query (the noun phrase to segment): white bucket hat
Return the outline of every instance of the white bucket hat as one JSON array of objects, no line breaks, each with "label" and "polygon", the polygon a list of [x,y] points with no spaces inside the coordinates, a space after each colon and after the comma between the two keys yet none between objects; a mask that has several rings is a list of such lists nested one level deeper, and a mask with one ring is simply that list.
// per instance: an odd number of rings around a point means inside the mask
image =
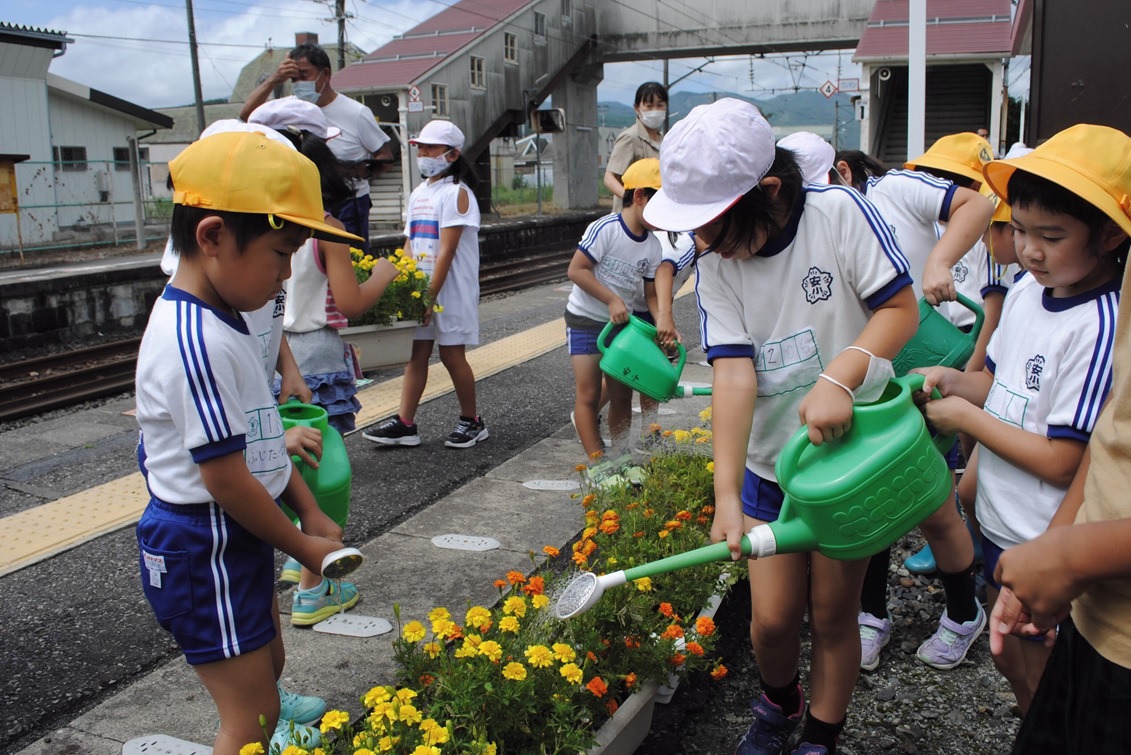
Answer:
[{"label": "white bucket hat", "polygon": [[774,162],[775,146],[772,128],[754,105],[737,99],[725,98],[708,105],[697,106],[674,126],[662,142],[660,159],[663,186],[645,207],[644,218],[650,225],[664,230],[687,231],[696,229],[717,218],[761,181]]},{"label": "white bucket hat", "polygon": [[293,97],[285,97],[268,101],[256,108],[247,119],[250,124],[261,124],[280,131],[286,131],[289,127],[308,132],[325,140],[335,138],[341,133],[339,128],[330,125],[321,108],[315,104]]},{"label": "white bucket hat", "polygon": [[785,136],[777,142],[777,146],[790,151],[794,154],[805,183],[824,185],[829,183],[829,172],[833,166],[835,158],[835,151],[830,143],[815,133],[804,131],[798,131]]}]

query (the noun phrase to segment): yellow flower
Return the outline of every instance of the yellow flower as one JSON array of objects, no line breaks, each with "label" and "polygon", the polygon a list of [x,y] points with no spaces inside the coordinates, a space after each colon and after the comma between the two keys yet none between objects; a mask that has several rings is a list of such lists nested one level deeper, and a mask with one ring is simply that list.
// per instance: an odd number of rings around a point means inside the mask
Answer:
[{"label": "yellow flower", "polygon": [[344,724],[348,724],[350,720],[349,714],[343,711],[337,710],[331,710],[324,714],[319,727],[322,734],[339,729]]},{"label": "yellow flower", "polygon": [[477,629],[484,630],[491,625],[491,615],[489,610],[479,606],[475,606],[468,610],[465,618],[465,622],[469,627],[473,627]]},{"label": "yellow flower", "polygon": [[396,691],[395,695],[398,701],[402,703],[406,703],[417,697],[417,692],[408,688],[401,688]]},{"label": "yellow flower", "polygon": [[504,603],[503,609],[505,614],[512,614],[521,617],[525,616],[527,607],[525,599],[520,596],[510,596]]},{"label": "yellow flower", "polygon": [[521,681],[525,680],[527,676],[527,672],[525,668],[522,664],[515,662],[511,662],[505,665],[502,672],[505,678],[515,681]]},{"label": "yellow flower", "polygon": [[576,654],[574,650],[570,645],[563,643],[554,643],[552,647],[554,658],[562,662],[567,663],[571,662],[576,658]]},{"label": "yellow flower", "polygon": [[651,592],[653,588],[651,580],[649,577],[644,577],[633,581],[634,584],[639,592]]},{"label": "yellow flower", "polygon": [[545,668],[553,665],[553,655],[551,650],[543,645],[533,645],[526,648],[524,652],[525,657],[532,667],[539,668]]},{"label": "yellow flower", "polygon": [[423,640],[426,635],[426,630],[422,623],[414,620],[405,625],[402,634],[403,638],[409,642],[415,643]]},{"label": "yellow flower", "polygon": [[455,650],[454,654],[456,658],[468,658],[478,655],[478,648],[466,639],[465,640],[462,646]]},{"label": "yellow flower", "polygon": [[440,607],[436,607],[431,610],[428,615],[428,619],[433,622],[434,622],[451,618],[451,614],[446,608]]},{"label": "yellow flower", "polygon": [[365,696],[363,702],[366,708],[373,708],[379,703],[385,702],[391,699],[391,693],[389,689],[383,686],[378,686],[371,689]]},{"label": "yellow flower", "polygon": [[537,594],[531,597],[532,603],[534,608],[539,610],[543,609],[549,605],[551,601],[547,595],[543,594]]},{"label": "yellow flower", "polygon": [[436,303],[434,304],[433,305],[433,311],[437,313],[440,313],[444,311],[444,307],[437,303]]},{"label": "yellow flower", "polygon": [[415,706],[406,703],[401,705],[398,711],[398,719],[402,722],[410,724],[419,723],[422,719],[422,714]]},{"label": "yellow flower", "polygon": [[281,755],[309,755],[308,751],[300,747],[293,745],[289,745],[282,751]]},{"label": "yellow flower", "polygon": [[245,745],[239,750],[239,755],[266,755],[261,743],[256,742]]},{"label": "yellow flower", "polygon": [[705,423],[711,421],[712,417],[712,407],[709,406],[698,413],[701,420]]},{"label": "yellow flower", "polygon": [[514,616],[506,616],[499,621],[499,630],[505,632],[516,634],[518,633],[520,626],[518,618]]},{"label": "yellow flower", "polygon": [[424,279],[425,275],[426,274],[422,271],[417,271],[415,272],[414,277],[418,280]]},{"label": "yellow flower", "polygon": [[502,653],[502,648],[497,641],[488,640],[481,643],[478,649],[479,654],[484,656],[493,662],[497,662],[501,659]]},{"label": "yellow flower", "polygon": [[411,292],[411,297],[415,299],[420,299],[422,294],[418,291],[416,291],[415,290]]},{"label": "yellow flower", "polygon": [[441,751],[440,748],[426,745],[418,745],[412,752],[410,755],[441,755]]},{"label": "yellow flower", "polygon": [[490,743],[486,745],[482,751],[482,755],[496,755],[496,743]]},{"label": "yellow flower", "polygon": [[[376,755],[371,749],[367,748],[361,748],[354,751],[353,755]],[[320,755],[318,754],[322,751],[320,749],[316,751],[316,755]]]},{"label": "yellow flower", "polygon": [[401,739],[400,737],[384,736],[378,741],[379,752],[392,752],[395,747],[399,744]]},{"label": "yellow flower", "polygon": [[433,719],[429,718],[424,720],[420,726],[421,731],[425,733],[426,744],[433,745],[443,744],[449,741],[450,735],[446,727],[441,726]]},{"label": "yellow flower", "polygon": [[567,663],[560,668],[560,674],[571,684],[579,684],[583,678],[583,672],[575,663]]},{"label": "yellow flower", "polygon": [[442,651],[442,647],[440,643],[434,641],[425,644],[423,647],[423,651],[432,659],[438,658]]},{"label": "yellow flower", "polygon": [[713,474],[715,470],[715,466],[713,461],[709,461],[706,466],[708,472],[712,474]]},{"label": "yellow flower", "polygon": [[691,440],[692,435],[688,431],[680,429],[674,431],[673,436],[677,443],[685,443]]},{"label": "yellow flower", "polygon": [[450,637],[455,632],[455,623],[445,618],[434,620],[432,627],[433,634],[439,637],[446,638]]},{"label": "yellow flower", "polygon": [[370,724],[375,726],[377,722],[383,722],[385,718],[392,722],[396,719],[395,707],[391,701],[379,702],[374,708],[369,717]]}]

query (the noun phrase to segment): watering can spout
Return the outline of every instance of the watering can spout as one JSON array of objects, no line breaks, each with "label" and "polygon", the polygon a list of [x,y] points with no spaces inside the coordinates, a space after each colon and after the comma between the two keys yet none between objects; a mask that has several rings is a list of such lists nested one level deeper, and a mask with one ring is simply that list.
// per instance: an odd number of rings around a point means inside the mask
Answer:
[{"label": "watering can spout", "polygon": [[761,558],[781,553],[795,553],[817,550],[819,545],[817,537],[807,522],[796,518],[790,518],[756,526],[747,534],[751,544],[751,555],[757,558]]}]

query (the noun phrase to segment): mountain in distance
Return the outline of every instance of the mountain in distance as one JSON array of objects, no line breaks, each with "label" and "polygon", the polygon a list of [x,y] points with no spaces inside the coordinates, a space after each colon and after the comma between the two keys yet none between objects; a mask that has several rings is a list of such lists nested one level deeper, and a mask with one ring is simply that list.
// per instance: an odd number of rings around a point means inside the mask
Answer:
[{"label": "mountain in distance", "polygon": [[[857,149],[859,144],[859,123],[856,121],[850,95],[838,93],[829,99],[817,91],[800,91],[778,95],[762,100],[730,92],[701,93],[693,92],[677,92],[671,95],[669,106],[674,122],[698,105],[708,103],[720,98],[729,97],[745,100],[757,106],[771,124],[788,130],[800,126],[826,126],[826,133],[830,133],[835,118],[840,126],[840,149]],[[622,129],[632,124],[635,118],[632,106],[621,102],[603,101],[598,103],[598,125]]]}]

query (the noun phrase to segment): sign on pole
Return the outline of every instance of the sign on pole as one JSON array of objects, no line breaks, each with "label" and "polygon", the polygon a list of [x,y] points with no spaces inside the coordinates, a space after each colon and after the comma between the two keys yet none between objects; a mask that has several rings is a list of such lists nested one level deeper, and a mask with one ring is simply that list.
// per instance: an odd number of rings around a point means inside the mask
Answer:
[{"label": "sign on pole", "polygon": [[818,89],[819,92],[823,94],[826,98],[830,98],[838,91],[836,86],[830,81],[826,80]]},{"label": "sign on pole", "polygon": [[420,90],[417,86],[413,85],[408,90],[409,95],[407,108],[408,112],[423,112],[423,104],[421,100],[421,94]]}]

